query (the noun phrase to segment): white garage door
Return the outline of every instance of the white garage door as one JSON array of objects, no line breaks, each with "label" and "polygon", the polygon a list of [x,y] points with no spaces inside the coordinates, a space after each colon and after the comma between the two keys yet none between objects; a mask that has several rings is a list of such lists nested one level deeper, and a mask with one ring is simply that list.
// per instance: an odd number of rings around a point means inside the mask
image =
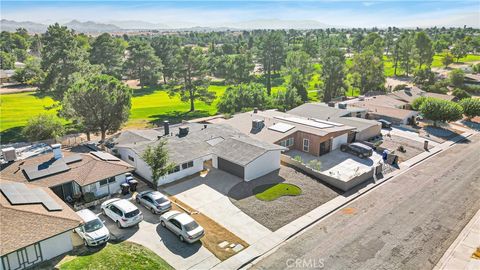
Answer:
[{"label": "white garage door", "polygon": [[341,144],[347,143],[348,137],[348,133],[341,135],[337,137],[332,140],[332,151],[340,147]]}]

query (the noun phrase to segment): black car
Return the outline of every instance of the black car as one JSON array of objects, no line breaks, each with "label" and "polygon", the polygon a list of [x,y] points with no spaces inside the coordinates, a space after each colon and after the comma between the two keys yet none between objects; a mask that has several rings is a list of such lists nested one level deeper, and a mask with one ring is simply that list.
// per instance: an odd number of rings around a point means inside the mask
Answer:
[{"label": "black car", "polygon": [[380,122],[382,126],[382,128],[391,128],[392,124],[392,123],[388,121],[383,119],[379,119],[378,122]]},{"label": "black car", "polygon": [[356,155],[361,158],[364,158],[369,157],[373,155],[373,149],[370,147],[364,144],[358,143],[352,143],[350,144],[342,144],[340,148],[341,151],[344,152],[348,152]]}]

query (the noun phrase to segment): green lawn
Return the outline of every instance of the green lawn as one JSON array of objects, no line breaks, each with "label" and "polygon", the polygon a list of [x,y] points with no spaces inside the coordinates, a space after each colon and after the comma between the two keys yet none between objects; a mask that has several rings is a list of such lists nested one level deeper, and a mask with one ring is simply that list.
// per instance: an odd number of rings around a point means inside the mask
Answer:
[{"label": "green lawn", "polygon": [[160,257],[150,250],[140,245],[129,242],[124,242],[117,244],[109,244],[99,251],[91,254],[77,256],[72,260],[62,263],[59,267],[60,270],[68,270],[93,269],[97,270],[124,269],[142,269],[149,270],[174,269]]},{"label": "green lawn", "polygon": [[258,186],[253,189],[253,192],[258,199],[265,201],[272,201],[279,198],[283,196],[297,196],[301,194],[302,190],[297,186],[292,184],[282,183],[271,185],[264,185]]}]

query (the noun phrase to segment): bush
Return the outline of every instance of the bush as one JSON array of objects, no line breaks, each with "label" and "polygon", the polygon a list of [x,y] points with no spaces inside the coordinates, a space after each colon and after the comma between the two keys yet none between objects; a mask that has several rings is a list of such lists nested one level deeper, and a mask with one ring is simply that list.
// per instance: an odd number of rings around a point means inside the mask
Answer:
[{"label": "bush", "polygon": [[303,158],[302,160],[301,156],[297,155],[293,158],[296,162],[297,161],[301,163],[303,163]]},{"label": "bush", "polygon": [[450,72],[449,76],[450,84],[455,87],[462,87],[464,83],[464,78],[465,74],[463,70],[459,69],[454,69],[454,70]]},{"label": "bush", "polygon": [[27,124],[22,131],[23,134],[28,140],[33,141],[52,139],[58,138],[64,134],[64,129],[62,124],[59,119],[51,115],[41,114],[39,116],[33,117],[29,119]]},{"label": "bush", "polygon": [[407,86],[406,84],[400,84],[396,85],[393,89],[393,91],[397,91],[405,89]]},{"label": "bush", "polygon": [[308,161],[307,167],[308,167],[314,170],[319,171],[321,170],[321,161],[315,159]]},{"label": "bush", "polygon": [[232,113],[239,112],[256,107],[260,109],[263,109],[268,107],[270,103],[270,100],[263,85],[256,83],[251,83],[247,84],[241,84],[237,86],[229,87],[221,98],[217,106],[219,112],[226,113]]},{"label": "bush", "polygon": [[413,82],[418,85],[424,86],[433,85],[435,82],[435,74],[429,69],[422,69],[415,71],[414,74]]},{"label": "bush", "polygon": [[464,90],[459,88],[455,88],[452,92],[453,95],[459,99],[469,98],[472,96],[469,93]]},{"label": "bush", "polygon": [[434,83],[433,85],[426,86],[422,89],[428,92],[445,94],[449,91],[447,87],[449,84],[450,83],[449,80],[442,80]]},{"label": "bush", "polygon": [[436,126],[436,122],[439,121],[445,122],[448,121],[455,121],[461,119],[463,111],[462,107],[458,104],[454,102],[433,98],[426,98],[420,107],[421,112],[424,117],[433,121],[434,121],[434,126]]},{"label": "bush", "polygon": [[472,65],[472,69],[474,73],[480,73],[480,63],[479,63]]},{"label": "bush", "polygon": [[477,116],[480,116],[480,100],[478,99],[469,98],[465,99],[462,99],[460,102],[461,107],[462,105],[464,115],[468,117],[470,119]]},{"label": "bush", "polygon": [[423,97],[419,97],[415,99],[414,99],[411,105],[412,109],[416,111],[420,110],[420,108],[423,103],[426,99],[426,97],[421,96]]}]

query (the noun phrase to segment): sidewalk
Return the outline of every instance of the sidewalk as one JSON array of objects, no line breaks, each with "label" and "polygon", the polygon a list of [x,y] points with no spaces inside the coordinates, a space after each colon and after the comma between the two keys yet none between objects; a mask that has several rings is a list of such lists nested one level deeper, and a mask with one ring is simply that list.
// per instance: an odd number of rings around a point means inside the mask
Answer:
[{"label": "sidewalk", "polygon": [[355,188],[335,198],[320,206],[303,216],[295,220],[274,232],[273,232],[253,243],[243,251],[232,257],[216,265],[213,269],[239,269],[247,266],[268,252],[274,249],[283,242],[294,236],[318,221],[323,218],[339,209],[365,193],[380,185],[393,177],[403,173],[413,166],[429,157],[446,149],[458,142],[475,134],[475,132],[465,132],[463,134],[436,146],[429,151],[416,156],[409,160],[403,163],[399,170],[394,171],[386,175],[381,179],[375,182]]},{"label": "sidewalk", "polygon": [[477,248],[480,248],[480,209],[476,214],[460,233],[456,240],[452,244],[434,268],[434,270],[449,270],[453,269],[458,270],[469,270],[480,269],[480,259],[475,259],[471,257]]}]

